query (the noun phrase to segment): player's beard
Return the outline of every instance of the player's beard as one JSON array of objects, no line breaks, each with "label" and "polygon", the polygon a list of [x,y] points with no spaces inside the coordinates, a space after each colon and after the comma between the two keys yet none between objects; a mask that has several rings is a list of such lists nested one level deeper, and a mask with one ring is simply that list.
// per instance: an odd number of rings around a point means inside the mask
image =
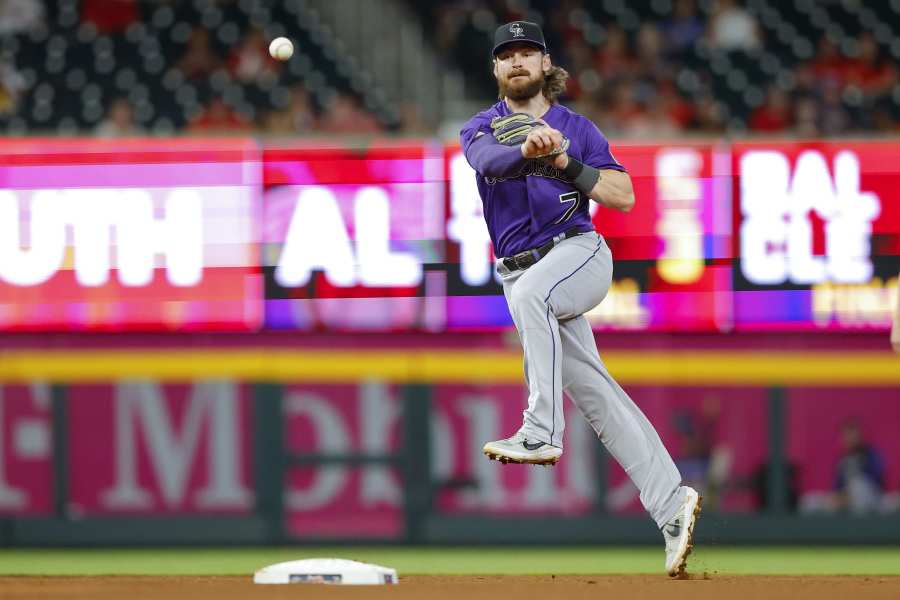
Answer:
[{"label": "player's beard", "polygon": [[515,101],[525,101],[535,96],[541,92],[545,82],[545,74],[540,70],[537,75],[532,77],[513,77],[514,73],[505,79],[498,79],[499,92],[500,98],[505,97]]}]

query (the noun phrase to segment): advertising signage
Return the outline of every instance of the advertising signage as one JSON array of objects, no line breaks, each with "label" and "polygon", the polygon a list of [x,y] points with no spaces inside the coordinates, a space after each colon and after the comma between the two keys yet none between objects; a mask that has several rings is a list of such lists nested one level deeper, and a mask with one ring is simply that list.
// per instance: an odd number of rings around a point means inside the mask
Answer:
[{"label": "advertising signage", "polygon": [[[0,148],[0,330],[11,331],[256,331],[262,329],[312,331],[466,331],[502,328],[512,325],[496,274],[473,171],[457,145],[425,141],[376,142],[364,148],[296,144],[262,147],[254,140],[31,140],[7,140]],[[900,204],[892,193],[900,183],[900,146],[887,142],[742,143],[730,145],[690,143],[615,145],[617,157],[631,174],[638,203],[628,215],[591,204],[594,226],[606,239],[615,259],[614,279],[606,300],[586,315],[595,329],[685,331],[887,329],[900,266]]]},{"label": "advertising signage", "polygon": [[732,149],[736,203],[733,222],[735,256],[739,257],[734,270],[734,308],[737,327],[748,329],[837,329],[887,326],[900,268],[900,197],[896,196],[900,177],[900,145],[886,142],[816,142],[812,143],[736,144]]},{"label": "advertising signage", "polygon": [[254,330],[262,323],[258,246],[260,165],[258,149],[252,141],[153,140],[149,141],[4,141],[0,151],[0,330]]}]

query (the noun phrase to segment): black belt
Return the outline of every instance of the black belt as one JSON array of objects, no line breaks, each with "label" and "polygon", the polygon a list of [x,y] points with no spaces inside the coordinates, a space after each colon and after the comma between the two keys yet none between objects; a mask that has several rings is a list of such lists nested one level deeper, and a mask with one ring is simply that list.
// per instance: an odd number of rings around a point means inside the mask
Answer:
[{"label": "black belt", "polygon": [[549,253],[555,246],[559,242],[582,234],[586,232],[574,228],[564,232],[540,247],[524,251],[510,257],[501,258],[501,262],[511,271],[526,269],[533,265]]}]

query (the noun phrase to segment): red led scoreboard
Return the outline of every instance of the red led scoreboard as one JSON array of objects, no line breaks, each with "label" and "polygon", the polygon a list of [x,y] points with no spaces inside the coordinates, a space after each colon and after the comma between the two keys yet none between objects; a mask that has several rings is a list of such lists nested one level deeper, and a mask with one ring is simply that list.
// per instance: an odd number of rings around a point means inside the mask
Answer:
[{"label": "red led scoreboard", "polygon": [[804,329],[888,327],[900,263],[900,144],[889,142],[800,142],[775,144],[739,144],[732,146],[735,204],[733,225],[736,262],[734,270],[734,310],[736,326],[745,329]]},{"label": "red led scoreboard", "polygon": [[259,152],[253,140],[167,140],[117,141],[32,139],[3,141],[0,150],[0,329],[11,330],[254,330],[262,324],[257,230],[260,210]]},{"label": "red led scoreboard", "polygon": [[[262,148],[253,140],[34,140],[6,140],[0,151],[0,330],[206,330],[459,331],[507,327],[511,322],[497,281],[474,175],[457,146],[428,141],[374,143],[365,149],[299,144]],[[900,206],[892,191],[900,186],[900,146],[886,141],[734,144],[614,144],[616,155],[632,174],[637,198],[635,209],[627,215],[592,205],[594,225],[606,238],[616,259],[614,281],[607,299],[587,316],[597,329],[712,331],[751,329],[887,329],[900,266]]]}]

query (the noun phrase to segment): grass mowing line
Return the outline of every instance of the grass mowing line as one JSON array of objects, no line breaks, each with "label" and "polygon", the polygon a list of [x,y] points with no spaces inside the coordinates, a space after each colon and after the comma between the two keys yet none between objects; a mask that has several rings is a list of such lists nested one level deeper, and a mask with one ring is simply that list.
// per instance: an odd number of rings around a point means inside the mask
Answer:
[{"label": "grass mowing line", "polygon": [[[260,567],[277,562],[314,557],[340,557],[376,563],[396,568],[402,575],[449,574],[661,574],[664,567],[662,547],[527,547],[444,548],[424,547],[350,547],[150,549],[83,550],[75,549],[34,549],[0,550],[0,575],[248,575]],[[689,570],[694,573],[780,575],[900,575],[900,547],[794,547],[788,548],[706,547],[700,546],[691,557]]]}]

